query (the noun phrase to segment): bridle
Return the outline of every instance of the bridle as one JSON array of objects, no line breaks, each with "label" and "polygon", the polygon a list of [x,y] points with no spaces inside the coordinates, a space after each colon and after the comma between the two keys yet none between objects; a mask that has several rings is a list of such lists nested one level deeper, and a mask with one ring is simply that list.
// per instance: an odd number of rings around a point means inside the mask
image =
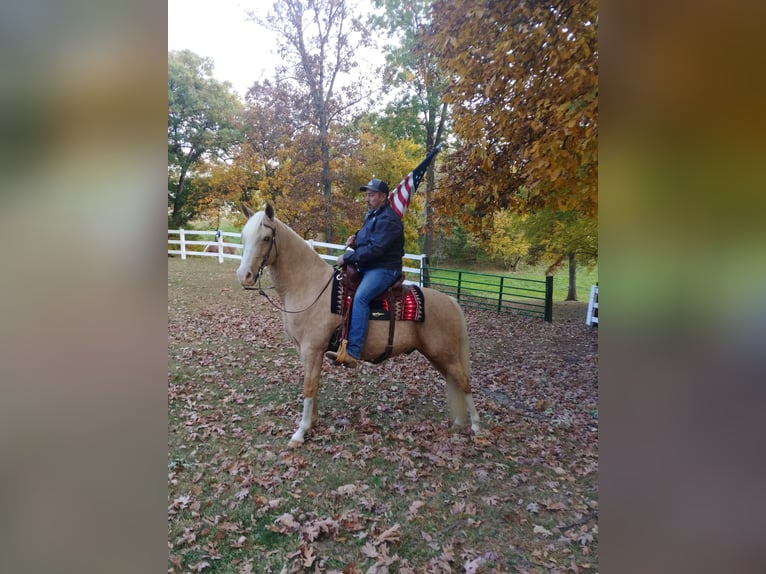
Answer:
[{"label": "bridle", "polygon": [[262,222],[261,226],[271,229],[271,235],[269,247],[261,261],[256,275],[256,279],[258,284],[257,287],[242,286],[246,290],[258,290],[261,295],[268,297],[261,287],[261,279],[263,272],[271,253],[272,249],[276,248],[276,255],[278,258],[278,248],[275,247],[276,241],[276,227],[268,225]]},{"label": "bridle", "polygon": [[287,313],[300,313],[304,312],[316,304],[319,299],[331,283],[335,273],[332,274],[313,302],[303,309],[298,311],[293,311],[285,309],[273,302],[270,297],[266,294],[261,285],[261,280],[263,272],[271,253],[272,249],[275,249],[275,257],[279,257],[278,247],[276,247],[276,227],[262,222],[261,225],[271,230],[271,235],[269,247],[261,261],[256,275],[257,287],[250,287],[244,286],[244,290],[258,290],[259,294],[265,297],[272,306],[281,311]]},{"label": "bridle", "polygon": [[264,294],[261,288],[260,282],[262,274],[271,253],[272,249],[275,249],[275,253],[277,258],[279,256],[278,249],[276,246],[276,226],[271,226],[261,222],[261,225],[266,228],[271,230],[271,235],[269,247],[262,259],[257,273],[258,287],[261,294]]}]

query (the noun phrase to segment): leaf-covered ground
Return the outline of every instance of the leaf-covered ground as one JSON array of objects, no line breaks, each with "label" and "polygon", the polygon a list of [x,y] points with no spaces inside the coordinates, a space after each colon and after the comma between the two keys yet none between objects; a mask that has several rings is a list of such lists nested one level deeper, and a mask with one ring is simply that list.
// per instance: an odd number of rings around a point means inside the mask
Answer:
[{"label": "leaf-covered ground", "polygon": [[244,573],[259,572],[395,573],[595,572],[598,564],[598,463],[597,330],[584,326],[584,306],[556,306],[555,322],[466,309],[472,354],[472,385],[484,432],[478,437],[449,426],[444,381],[417,352],[353,371],[324,365],[319,398],[320,420],[300,449],[286,448],[300,418],[302,406],[302,371],[296,354],[283,331],[280,313],[256,292],[237,287],[234,262],[168,259],[168,388],[169,430],[168,487],[168,572]]}]

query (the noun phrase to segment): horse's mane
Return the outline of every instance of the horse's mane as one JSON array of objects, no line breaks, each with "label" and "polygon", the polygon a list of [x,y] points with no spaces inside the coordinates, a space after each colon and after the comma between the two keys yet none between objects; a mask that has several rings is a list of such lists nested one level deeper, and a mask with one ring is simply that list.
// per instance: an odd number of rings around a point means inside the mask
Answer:
[{"label": "horse's mane", "polygon": [[296,251],[305,252],[315,259],[322,263],[327,264],[313,248],[296,232],[288,225],[275,217],[274,221],[278,224],[277,241],[279,241],[280,235],[284,242],[285,236],[288,236],[290,245],[295,245]]},{"label": "horse's mane", "polygon": [[[325,265],[329,265],[304,239],[287,224],[276,217],[273,218],[277,226],[277,247],[282,253],[288,249],[294,253],[297,257],[310,259],[315,262],[320,262]],[[247,223],[254,230],[260,227],[266,216],[264,211],[260,211],[255,213]],[[279,245],[282,241],[282,246]]]}]

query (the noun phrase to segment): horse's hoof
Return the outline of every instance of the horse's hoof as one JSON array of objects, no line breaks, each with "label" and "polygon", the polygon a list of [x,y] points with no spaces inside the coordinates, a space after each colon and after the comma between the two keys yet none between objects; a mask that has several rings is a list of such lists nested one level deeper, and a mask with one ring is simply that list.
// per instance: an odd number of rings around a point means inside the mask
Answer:
[{"label": "horse's hoof", "polygon": [[303,440],[299,440],[291,439],[289,443],[288,444],[288,448],[293,449],[297,448],[303,445],[304,441]]}]

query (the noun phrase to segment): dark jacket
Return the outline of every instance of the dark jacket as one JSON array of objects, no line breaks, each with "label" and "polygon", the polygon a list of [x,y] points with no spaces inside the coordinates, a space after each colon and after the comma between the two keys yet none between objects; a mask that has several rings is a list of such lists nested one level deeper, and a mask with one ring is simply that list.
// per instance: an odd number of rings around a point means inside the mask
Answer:
[{"label": "dark jacket", "polygon": [[356,234],[356,244],[355,251],[344,255],[344,262],[351,264],[355,263],[358,269],[363,272],[368,269],[375,268],[382,268],[401,269],[404,252],[404,235],[402,221],[390,206],[388,202],[374,211],[368,213],[362,227]]}]

